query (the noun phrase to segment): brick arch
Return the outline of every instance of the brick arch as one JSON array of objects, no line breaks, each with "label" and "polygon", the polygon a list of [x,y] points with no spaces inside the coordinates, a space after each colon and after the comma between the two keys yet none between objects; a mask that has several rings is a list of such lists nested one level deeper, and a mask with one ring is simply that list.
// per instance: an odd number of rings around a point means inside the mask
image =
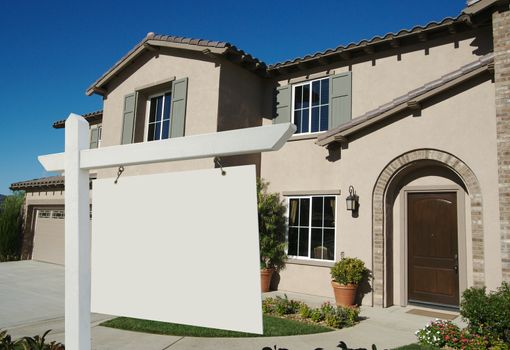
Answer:
[{"label": "brick arch", "polygon": [[470,197],[471,207],[472,240],[473,260],[473,277],[475,286],[483,286],[485,281],[484,268],[484,242],[482,210],[482,197],[480,185],[474,173],[466,164],[456,157],[443,151],[431,149],[420,149],[405,153],[389,163],[380,174],[374,187],[372,201],[373,210],[372,225],[372,239],[373,249],[372,253],[373,271],[373,305],[384,306],[385,294],[385,282],[384,278],[385,272],[384,260],[385,252],[385,239],[386,235],[385,228],[386,197],[389,186],[398,174],[404,169],[416,162],[426,160],[436,162],[457,174],[464,183]]}]

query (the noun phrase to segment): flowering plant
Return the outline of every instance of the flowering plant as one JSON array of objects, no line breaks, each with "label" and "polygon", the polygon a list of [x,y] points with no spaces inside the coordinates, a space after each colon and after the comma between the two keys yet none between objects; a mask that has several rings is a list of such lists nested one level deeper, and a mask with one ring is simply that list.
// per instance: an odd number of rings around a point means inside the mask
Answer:
[{"label": "flowering plant", "polygon": [[466,350],[475,350],[488,349],[488,339],[481,335],[471,332],[467,329],[461,329],[450,321],[446,321],[437,319],[432,321],[423,328],[419,330],[415,333],[420,344],[433,346],[441,348],[448,348]]}]

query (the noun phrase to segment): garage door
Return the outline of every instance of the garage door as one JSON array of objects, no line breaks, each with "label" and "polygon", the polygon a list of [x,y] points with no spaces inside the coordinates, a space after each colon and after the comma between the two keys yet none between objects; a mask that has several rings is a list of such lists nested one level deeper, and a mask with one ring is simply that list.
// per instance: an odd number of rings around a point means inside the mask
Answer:
[{"label": "garage door", "polygon": [[38,209],[36,213],[32,259],[40,261],[64,265],[64,207],[56,209]]}]

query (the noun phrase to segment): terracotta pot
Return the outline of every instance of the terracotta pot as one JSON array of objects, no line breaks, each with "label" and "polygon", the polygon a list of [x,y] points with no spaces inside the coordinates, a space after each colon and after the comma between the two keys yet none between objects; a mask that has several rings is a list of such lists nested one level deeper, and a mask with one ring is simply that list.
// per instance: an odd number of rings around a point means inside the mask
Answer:
[{"label": "terracotta pot", "polygon": [[270,286],[272,275],[274,271],[274,269],[261,269],[260,274],[261,272],[261,291],[264,292],[269,292],[270,290]]},{"label": "terracotta pot", "polygon": [[355,300],[357,288],[357,284],[351,284],[345,285],[332,281],[331,283],[334,291],[335,299],[337,306],[355,306]]}]

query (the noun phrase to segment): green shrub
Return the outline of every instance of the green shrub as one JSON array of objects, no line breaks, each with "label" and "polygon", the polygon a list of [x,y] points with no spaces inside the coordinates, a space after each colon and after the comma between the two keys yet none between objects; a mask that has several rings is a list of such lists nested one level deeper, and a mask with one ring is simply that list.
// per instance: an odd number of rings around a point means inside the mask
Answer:
[{"label": "green shrub", "polygon": [[311,317],[312,309],[307,305],[303,303],[300,306],[298,311],[300,316],[305,319],[309,318]]},{"label": "green shrub", "polygon": [[21,238],[22,216],[21,214],[24,197],[23,193],[16,193],[10,196],[7,196],[0,206],[0,261],[16,260],[19,259],[21,243]]},{"label": "green shrub", "polygon": [[492,343],[497,343],[501,340],[510,344],[510,285],[506,282],[505,282],[495,291],[487,294],[485,287],[481,288],[471,288],[466,290],[463,294],[460,309],[461,316],[469,323],[469,330],[473,333],[488,337]]},{"label": "green shrub", "polygon": [[50,331],[51,330],[47,330],[42,336],[27,337],[21,338],[17,340],[12,340],[11,336],[5,331],[0,331],[0,349],[3,350],[64,350],[65,348],[63,344],[53,341],[48,343],[45,338]]},{"label": "green shrub", "polygon": [[262,307],[264,314],[275,315],[283,317],[290,315],[298,315],[303,319],[308,319],[317,323],[324,322],[329,326],[335,328],[340,328],[352,326],[357,322],[359,314],[359,308],[335,306],[328,302],[323,303],[319,308],[312,308],[302,302],[288,299],[286,295],[283,298],[278,296],[274,298],[270,297],[263,299],[262,303]]},{"label": "green shrub", "polygon": [[268,183],[261,179],[257,179],[257,186],[258,208],[259,235],[260,253],[260,268],[272,268],[278,271],[284,268],[287,258],[285,250],[286,246],[286,206],[277,193],[268,193],[267,189]]},{"label": "green shrub", "polygon": [[275,298],[265,298],[262,303],[263,312],[267,314],[273,314],[281,316],[286,315],[292,314],[296,314],[299,310],[303,303],[293,300],[289,300],[286,294],[283,298],[279,296]]},{"label": "green shrub", "polygon": [[359,284],[367,274],[368,272],[363,261],[357,258],[344,257],[339,261],[332,267],[330,272],[332,277],[334,281],[344,285],[351,284]]},{"label": "green shrub", "polygon": [[325,316],[320,308],[312,309],[312,310],[310,314],[310,319],[315,322],[319,322],[323,321]]}]

